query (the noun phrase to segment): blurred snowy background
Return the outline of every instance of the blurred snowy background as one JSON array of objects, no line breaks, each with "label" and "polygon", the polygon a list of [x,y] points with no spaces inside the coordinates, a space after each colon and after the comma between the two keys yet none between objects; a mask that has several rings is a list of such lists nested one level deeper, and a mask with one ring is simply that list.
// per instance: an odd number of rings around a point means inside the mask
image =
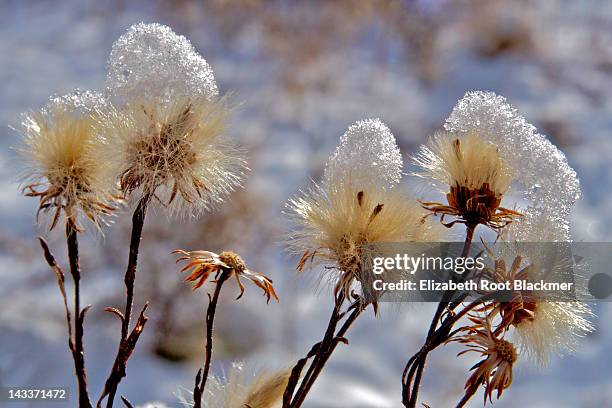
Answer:
[{"label": "blurred snowy background", "polygon": [[[138,282],[137,302],[151,301],[150,320],[119,392],[138,405],[155,399],[176,407],[178,387],[192,388],[193,377],[202,359],[204,292],[192,293],[180,277],[169,253],[175,248],[220,250],[229,248],[241,253],[252,267],[273,277],[282,302],[266,306],[258,291],[250,289],[240,302],[234,302],[231,285],[218,314],[214,372],[221,373],[236,359],[253,369],[288,366],[320,338],[331,308],[328,288],[318,289],[315,274],[296,275],[293,260],[282,253],[282,234],[286,226],[281,211],[286,199],[321,174],[323,164],[347,126],[359,118],[379,116],[391,127],[406,157],[446,118],[456,101],[468,90],[491,90],[506,96],[525,116],[565,152],[582,181],[584,195],[573,216],[574,238],[586,241],[611,241],[612,233],[612,123],[612,3],[604,1],[446,1],[440,0],[364,1],[166,0],[149,1],[93,0],[34,1],[4,0],[0,2],[0,165],[0,386],[70,386],[73,390],[72,362],[66,344],[61,302],[53,276],[44,263],[34,237],[45,234],[59,258],[66,251],[60,229],[50,234],[32,225],[36,202],[19,196],[13,147],[19,145],[19,136],[8,127],[18,125],[21,112],[44,105],[49,95],[104,86],[106,61],[113,41],[135,22],[160,22],[187,36],[214,69],[221,91],[233,91],[241,104],[234,117],[231,134],[248,148],[252,173],[245,186],[224,209],[197,222],[170,222],[160,213],[147,219]],[[307,407],[399,407],[400,375],[406,360],[419,346],[434,305],[405,305],[383,308],[381,319],[365,313],[349,335],[350,347],[340,346],[314,390]],[[515,383],[495,407],[612,407],[612,304],[599,304],[596,333],[584,340],[577,355],[554,360],[545,371],[521,361],[515,371]],[[102,307],[123,305],[122,273],[127,255],[128,216],[122,215],[102,239],[91,234],[82,240],[84,302],[94,304],[86,322],[85,337],[91,394],[97,399],[115,352],[120,325]],[[456,346],[449,346],[431,358],[424,382],[423,399],[433,407],[448,407],[459,398],[472,358],[455,358]],[[482,397],[475,397],[471,406],[482,407]]]}]

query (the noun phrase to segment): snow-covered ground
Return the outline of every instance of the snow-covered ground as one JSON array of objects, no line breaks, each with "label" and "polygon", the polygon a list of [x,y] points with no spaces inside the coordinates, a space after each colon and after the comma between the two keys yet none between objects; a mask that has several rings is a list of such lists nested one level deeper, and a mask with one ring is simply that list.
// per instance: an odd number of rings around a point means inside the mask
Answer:
[{"label": "snow-covered ground", "polygon": [[[321,167],[348,125],[360,118],[380,116],[395,134],[405,155],[412,153],[431,131],[442,125],[456,101],[468,90],[487,89],[503,95],[565,152],[581,179],[584,195],[573,215],[573,235],[579,241],[610,241],[612,235],[612,117],[612,3],[598,1],[480,2],[458,8],[446,1],[407,1],[379,10],[353,2],[321,2],[319,8],[299,2],[213,1],[204,6],[194,1],[123,2],[66,0],[62,1],[0,2],[0,165],[0,385],[26,385],[73,386],[71,360],[66,346],[60,299],[52,276],[44,266],[33,236],[47,234],[56,253],[63,252],[61,232],[48,233],[33,226],[34,200],[19,196],[15,152],[8,148],[19,145],[18,134],[8,128],[19,124],[19,113],[42,106],[50,94],[104,87],[106,61],[113,41],[135,22],[161,22],[186,35],[213,67],[221,90],[234,92],[238,106],[230,133],[250,149],[252,173],[246,186],[247,197],[263,197],[259,216],[240,220],[271,231],[263,242],[254,233],[241,238],[250,264],[272,275],[283,304],[266,306],[253,290],[236,306],[228,293],[220,317],[229,346],[220,348],[213,370],[219,373],[235,359],[244,359],[249,367],[282,367],[290,364],[320,338],[331,305],[327,288],[314,291],[317,279],[295,274],[293,264],[278,245],[285,222],[280,210],[286,199],[320,175]],[[379,319],[367,312],[349,334],[350,346],[340,346],[316,386],[307,407],[399,407],[400,375],[406,360],[419,346],[434,305],[385,306]],[[517,364],[514,386],[495,405],[499,407],[612,407],[612,306],[607,303],[597,305],[597,332],[583,341],[576,355],[555,360],[543,371],[525,362]],[[148,328],[119,391],[136,403],[157,400],[179,406],[175,393],[181,387],[191,388],[198,360],[175,364],[151,354],[153,329]],[[84,298],[99,311],[111,301],[120,302],[122,268],[102,255],[111,246],[110,235],[105,239],[90,236],[84,240],[84,268],[97,269],[90,277],[84,275]],[[449,406],[460,397],[467,369],[475,362],[469,358],[455,359],[457,348],[450,346],[432,356],[424,382],[423,399],[433,407]],[[115,350],[118,327],[101,312],[92,311],[86,329],[86,349],[92,394],[98,396]],[[158,256],[176,248],[172,240],[146,243],[155,249]],[[205,300],[188,293],[198,311],[202,310]],[[240,330],[247,321],[256,321],[257,330]],[[475,397],[471,406],[482,406],[482,397]],[[147,282],[146,269],[138,277]],[[177,274],[174,266],[165,273]]]}]

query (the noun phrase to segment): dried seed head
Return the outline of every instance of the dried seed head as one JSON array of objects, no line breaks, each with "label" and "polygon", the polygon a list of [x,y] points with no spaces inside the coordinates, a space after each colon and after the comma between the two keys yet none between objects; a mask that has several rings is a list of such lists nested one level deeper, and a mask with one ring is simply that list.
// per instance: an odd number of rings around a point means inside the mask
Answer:
[{"label": "dried seed head", "polygon": [[288,234],[288,244],[290,251],[302,257],[296,269],[301,270],[308,264],[317,263],[325,265],[326,269],[333,272],[330,278],[337,294],[341,291],[348,298],[351,293],[351,288],[355,281],[363,283],[362,251],[365,244],[383,242],[402,242],[435,241],[441,236],[440,230],[423,218],[426,213],[419,207],[418,203],[398,187],[393,188],[401,175],[401,157],[393,136],[382,122],[377,120],[356,122],[341,139],[341,144],[330,159],[321,185],[314,184],[310,190],[290,200],[286,206],[288,215],[294,225],[294,230]]},{"label": "dried seed head", "polygon": [[594,330],[591,322],[592,312],[588,305],[582,302],[561,302],[541,301],[536,304],[529,319],[518,319],[514,324],[515,329],[513,333],[522,352],[542,366],[546,366],[553,354],[562,355],[574,352],[577,344],[580,339]]},{"label": "dried seed head", "polygon": [[210,102],[202,100],[196,101],[186,98],[179,98],[167,104],[149,103],[142,101],[132,101],[120,110],[114,107],[101,114],[95,127],[103,142],[102,156],[107,163],[111,176],[119,174],[122,189],[126,196],[138,191],[138,196],[153,195],[164,206],[169,208],[171,213],[178,214],[198,215],[202,210],[209,210],[223,201],[241,182],[247,168],[241,152],[223,135],[228,111],[224,100]]},{"label": "dried seed head", "polygon": [[513,179],[513,172],[500,156],[498,147],[487,141],[479,134],[475,132],[459,133],[440,131],[431,136],[428,146],[422,146],[419,153],[414,160],[423,170],[418,176],[430,178],[443,183],[451,187],[458,186],[470,190],[479,190],[486,185],[494,197],[500,199],[506,193]]},{"label": "dried seed head", "polygon": [[174,33],[169,27],[158,24],[140,24],[133,26],[114,43],[110,58],[107,82],[109,94],[120,103],[120,108],[113,107],[103,114],[97,126],[105,147],[103,154],[114,174],[120,178],[122,189],[127,196],[137,191],[139,196],[151,197],[164,206],[170,208],[170,213],[196,215],[221,203],[240,183],[247,168],[240,152],[224,136],[228,107],[225,99],[218,97],[218,90],[211,67],[194,49],[187,39]]},{"label": "dried seed head", "polygon": [[22,126],[25,145],[21,152],[29,167],[24,177],[25,182],[24,195],[40,198],[39,211],[53,211],[50,229],[56,225],[62,212],[70,222],[77,226],[79,213],[83,215],[99,229],[103,221],[103,217],[111,214],[118,200],[115,181],[105,177],[105,163],[98,158],[100,145],[93,132],[93,110],[105,105],[105,101],[101,95],[91,92],[76,92],[72,94],[52,99],[44,109],[24,115]]},{"label": "dried seed head", "polygon": [[503,227],[520,214],[499,206],[513,179],[513,171],[500,156],[498,147],[487,141],[477,132],[469,132],[464,134],[441,131],[433,135],[427,146],[422,146],[418,155],[414,158],[414,162],[423,169],[420,173],[415,173],[418,177],[429,178],[447,185],[449,189],[447,196],[448,205],[437,203],[424,203],[425,208],[437,214],[455,216],[459,222],[473,225],[482,224],[498,229]]},{"label": "dried seed head", "polygon": [[[593,331],[592,312],[588,305],[575,299],[560,298],[558,302],[551,298],[551,293],[525,290],[515,290],[508,302],[493,301],[489,307],[490,315],[500,317],[499,330],[509,330],[522,353],[541,366],[547,365],[553,354],[562,355],[573,352],[580,338]],[[538,229],[531,229],[531,233],[525,236],[529,241],[525,243],[518,242],[511,244],[500,245],[495,253],[491,252],[491,257],[495,260],[494,275],[487,278],[500,282],[514,282],[515,280],[537,282],[549,276],[562,276],[569,270],[575,270],[571,256],[562,252],[556,244],[534,245],[538,235],[533,234]]]},{"label": "dried seed head", "polygon": [[517,359],[517,355],[515,347],[509,341],[501,339],[497,339],[495,343],[495,352],[500,360],[513,364]]},{"label": "dried seed head", "polygon": [[219,254],[219,258],[221,262],[225,263],[229,268],[234,270],[238,273],[242,273],[247,269],[245,264],[241,257],[237,254],[231,251],[224,251]]},{"label": "dried seed head", "polygon": [[290,374],[290,370],[266,371],[259,371],[252,376],[248,376],[245,369],[242,364],[237,363],[233,363],[231,368],[224,377],[212,377],[207,386],[209,391],[203,396],[203,406],[207,407],[222,408],[276,408],[280,405],[284,391],[289,379]]},{"label": "dried seed head", "polygon": [[281,370],[270,373],[259,372],[251,384],[242,404],[236,408],[248,407],[259,408],[272,408],[277,406],[281,401],[290,376],[291,370]]},{"label": "dried seed head", "polygon": [[499,148],[500,156],[510,168],[518,170],[513,174],[517,186],[524,197],[528,201],[541,212],[545,212],[551,224],[561,227],[567,232],[569,229],[568,216],[574,204],[581,194],[579,181],[576,172],[570,167],[564,154],[543,135],[538,133],[535,127],[531,124],[503,97],[491,92],[474,91],[466,93],[464,97],[458,101],[444,126],[446,130],[453,132],[476,132]]}]

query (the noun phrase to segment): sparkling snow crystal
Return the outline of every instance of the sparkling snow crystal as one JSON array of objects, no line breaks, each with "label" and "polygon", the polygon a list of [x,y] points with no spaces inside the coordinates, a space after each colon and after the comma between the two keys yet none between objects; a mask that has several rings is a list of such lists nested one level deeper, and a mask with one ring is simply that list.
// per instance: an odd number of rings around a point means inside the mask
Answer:
[{"label": "sparkling snow crystal", "polygon": [[45,109],[50,110],[61,109],[76,115],[85,115],[97,110],[103,109],[107,102],[103,94],[95,91],[82,91],[78,89],[66,95],[52,97]]},{"label": "sparkling snow crystal", "polygon": [[333,178],[342,179],[349,177],[354,181],[365,180],[372,180],[382,183],[382,185],[390,187],[396,184],[401,180],[403,163],[401,153],[394,136],[386,125],[379,119],[367,119],[356,122],[348,128],[345,134],[341,137],[339,145],[329,159],[325,172],[324,179],[329,181]]},{"label": "sparkling snow crystal", "polygon": [[[521,184],[525,192],[525,198],[531,202],[529,213],[536,211],[541,216],[546,216],[551,222],[561,224],[567,231],[567,217],[581,192],[576,172],[570,167],[564,154],[543,135],[538,133],[533,125],[529,124],[506,99],[491,92],[469,92],[457,103],[445,124],[445,128],[450,131],[476,131],[499,148],[500,154],[516,171],[516,181]],[[521,222],[528,222],[528,216]]]},{"label": "sparkling snow crystal", "polygon": [[194,49],[188,39],[173,32],[171,28],[156,23],[150,24],[139,23],[133,26],[113,44],[108,66],[107,86],[112,95],[127,98],[158,98],[161,102],[173,96],[201,97],[210,100],[219,94],[211,67]]}]

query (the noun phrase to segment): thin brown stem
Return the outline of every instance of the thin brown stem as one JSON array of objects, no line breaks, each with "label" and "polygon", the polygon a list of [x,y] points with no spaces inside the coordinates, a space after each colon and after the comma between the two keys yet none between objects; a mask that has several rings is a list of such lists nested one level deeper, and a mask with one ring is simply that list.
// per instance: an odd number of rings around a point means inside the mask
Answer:
[{"label": "thin brown stem", "polygon": [[[430,325],[425,342],[421,349],[410,359],[405,368],[402,380],[402,403],[408,408],[415,408],[418,400],[418,394],[421,381],[429,353],[447,340],[454,324],[459,319],[445,319],[439,328],[438,327],[445,310],[447,310],[450,302],[455,294],[455,291],[448,291],[443,295],[442,299],[439,303]],[[460,257],[465,258],[469,253],[473,239],[475,229],[478,224],[466,224],[466,236]],[[457,306],[456,301],[453,305]]]},{"label": "thin brown stem", "polygon": [[[73,358],[79,393],[79,407],[83,407],[90,408],[91,406],[87,392],[87,384],[86,373],[84,363],[84,356],[82,350],[82,328],[84,316],[87,309],[85,309],[80,313],[75,312],[74,323],[74,327],[80,327],[79,334],[73,337],[73,322],[65,288],[65,276],[63,271],[58,265],[45,240],[39,236],[39,241],[42,248],[44,257],[50,268],[55,272],[59,288],[64,304],[67,328],[68,346]],[[78,268],[78,247],[75,234],[74,238],[69,235],[68,243],[69,251],[69,258],[71,258],[71,266],[75,264]],[[78,353],[74,337],[80,337],[79,346],[80,353]],[[75,304],[80,303],[76,295],[77,291],[75,289]],[[79,270],[75,267],[74,272]]]},{"label": "thin brown stem", "polygon": [[[125,311],[122,315],[118,310],[114,309],[113,313],[120,317],[122,323],[120,343],[113,367],[106,382],[105,388],[98,402],[97,407],[101,407],[101,403],[104,398],[108,396],[106,407],[112,408],[118,385],[125,375],[125,369],[127,364],[127,360],[132,353],[141,332],[147,319],[144,315],[144,308],[141,313],[136,325],[130,333],[130,326],[133,304],[135,282],[139,250],[147,209],[151,198],[151,194],[145,194],[140,200],[133,214],[132,221],[132,227],[127,267],[124,278],[124,282],[126,289],[126,300]],[[130,339],[135,340],[132,347],[127,345]]]},{"label": "thin brown stem", "polygon": [[139,202],[132,219],[132,228],[129,251],[128,264],[124,277],[124,281],[126,288],[126,303],[123,323],[122,325],[121,338],[125,339],[128,335],[131,317],[131,313],[133,305],[134,289],[137,267],[139,250],[147,209],[150,199],[149,195],[145,195]]},{"label": "thin brown stem", "polygon": [[342,290],[336,299],[334,307],[327,327],[317,352],[308,370],[296,395],[296,399],[302,398],[300,394],[304,392],[305,385],[310,382],[312,377],[328,347],[329,348],[334,337],[337,325],[341,318],[341,308],[344,301],[344,293]]},{"label": "thin brown stem", "polygon": [[209,294],[209,304],[206,313],[206,334],[205,357],[203,370],[199,371],[196,380],[196,385],[194,389],[194,408],[200,408],[211,365],[212,357],[213,342],[214,320],[220,293],[223,285],[231,276],[231,270],[223,270],[216,282],[215,289],[212,298]]},{"label": "thin brown stem", "polygon": [[466,257],[469,253],[473,241],[473,237],[477,224],[467,224],[466,227],[466,237],[464,242],[464,246],[462,252],[461,257]]},{"label": "thin brown stem", "polygon": [[[344,336],[351,326],[367,305],[360,298],[350,305],[348,309],[344,312],[340,311],[345,298],[342,291],[336,299],[335,305],[322,341],[314,345],[306,357],[300,360],[293,369],[291,375],[289,383],[285,391],[283,399],[283,407],[288,408],[297,408],[301,407],[311,389],[336,347],[338,343],[348,343]],[[313,359],[299,387],[294,396],[294,391],[298,383],[301,372],[309,358]],[[350,311],[350,314],[336,333],[336,328],[340,322]]]},{"label": "thin brown stem", "polygon": [[344,337],[346,333],[363,309],[357,307],[349,316],[334,338],[330,345],[329,349],[325,350],[323,348],[323,354],[308,381],[304,386],[304,390],[294,405],[296,408],[301,407],[316,380],[322,371],[325,365],[333,353],[338,343],[343,343],[348,344],[348,341]]},{"label": "thin brown stem", "polygon": [[[309,380],[315,369],[318,362],[321,357],[322,351],[329,343],[333,339],[336,327],[340,317],[340,310],[341,306],[344,301],[344,291],[341,291],[335,299],[335,304],[322,340],[314,345],[309,355],[312,355],[313,359],[294,397],[295,389],[305,363],[301,360],[293,367],[291,377],[294,377],[296,381],[290,381],[284,393],[283,404],[283,408],[287,408],[294,407],[294,401],[299,399],[305,384]],[[307,356],[306,359],[310,358]]]},{"label": "thin brown stem", "polygon": [[86,408],[91,408],[92,406],[89,398],[87,386],[87,377],[85,365],[83,338],[84,331],[83,326],[84,317],[86,310],[81,311],[80,302],[80,280],[81,276],[80,271],[77,229],[73,221],[69,219],[66,224],[66,234],[70,271],[74,284],[74,347],[73,354],[78,386],[78,391],[79,407]]}]

